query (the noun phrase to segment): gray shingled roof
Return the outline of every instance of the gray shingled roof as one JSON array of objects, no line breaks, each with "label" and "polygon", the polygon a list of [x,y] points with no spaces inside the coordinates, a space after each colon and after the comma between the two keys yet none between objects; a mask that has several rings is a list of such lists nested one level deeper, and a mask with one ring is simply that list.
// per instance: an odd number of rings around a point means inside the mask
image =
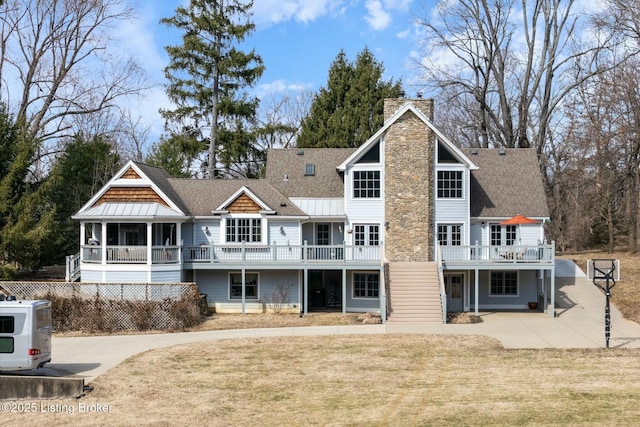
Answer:
[{"label": "gray shingled roof", "polygon": [[[471,193],[470,210],[471,217],[509,217],[520,214],[530,217],[549,217],[548,207],[541,174],[535,149],[506,149],[504,155],[500,155],[500,149],[463,149],[464,154],[470,158],[480,169],[471,172]],[[474,150],[478,154],[471,154]]]},{"label": "gray shingled roof", "polygon": [[[354,152],[356,148],[308,148],[296,149],[269,149],[267,155],[266,180],[280,192],[288,197],[302,197],[315,198],[344,197],[344,185],[342,175],[335,169]],[[316,173],[312,176],[305,176],[305,169],[307,164],[314,164]]]},{"label": "gray shingled roof", "polygon": [[136,166],[140,168],[143,173],[155,184],[159,187],[162,192],[166,195],[177,205],[179,209],[185,213],[187,213],[188,209],[184,204],[178,195],[168,181],[171,177],[169,173],[164,169],[160,167],[148,165],[140,162],[134,162]]},{"label": "gray shingled roof", "polygon": [[263,202],[281,216],[305,216],[305,214],[290,201],[265,181],[261,179],[249,180],[197,179],[185,179],[169,178],[168,183],[171,187],[174,194],[178,195],[185,207],[187,215],[198,216],[211,216],[213,211],[244,186]]}]

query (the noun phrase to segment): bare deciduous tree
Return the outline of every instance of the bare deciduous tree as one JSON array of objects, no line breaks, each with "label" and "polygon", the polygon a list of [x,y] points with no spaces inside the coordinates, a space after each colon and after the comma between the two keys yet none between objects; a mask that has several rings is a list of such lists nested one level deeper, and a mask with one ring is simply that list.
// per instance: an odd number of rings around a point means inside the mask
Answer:
[{"label": "bare deciduous tree", "polygon": [[143,87],[143,72],[134,60],[114,56],[109,49],[109,34],[116,24],[131,17],[132,10],[124,0],[7,0],[0,8],[0,96],[7,101],[17,120],[34,139],[40,142],[35,160],[37,169],[46,169],[36,164],[58,149],[57,142],[76,133],[77,118],[101,114],[114,108],[120,99],[139,92]]},{"label": "bare deciduous tree", "polygon": [[426,29],[426,55],[422,62],[426,86],[446,94],[448,100],[461,97],[463,103],[471,107],[464,111],[463,121],[472,126],[473,146],[536,147],[541,158],[554,116],[565,97],[581,82],[600,72],[596,69],[585,70],[584,63],[589,61],[607,40],[589,39],[589,44],[580,42],[588,17],[575,13],[575,0],[470,0],[448,1],[438,2],[432,19],[425,18],[418,22]]}]

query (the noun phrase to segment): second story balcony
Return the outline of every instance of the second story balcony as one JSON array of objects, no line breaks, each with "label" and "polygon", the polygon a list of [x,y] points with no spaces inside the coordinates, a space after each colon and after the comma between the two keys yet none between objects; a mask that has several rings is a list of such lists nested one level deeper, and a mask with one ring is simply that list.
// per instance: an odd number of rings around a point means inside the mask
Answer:
[{"label": "second story balcony", "polygon": [[548,266],[553,264],[555,260],[555,245],[552,241],[552,244],[528,245],[495,246],[493,245],[441,246],[442,263],[445,268],[461,268],[466,267],[473,268],[478,266],[496,268],[532,268]]},{"label": "second story balcony", "polygon": [[184,249],[184,263],[211,264],[215,263],[228,264],[293,264],[297,263],[320,264],[363,264],[380,265],[381,259],[381,246],[318,245],[246,245],[211,245],[189,246]]}]

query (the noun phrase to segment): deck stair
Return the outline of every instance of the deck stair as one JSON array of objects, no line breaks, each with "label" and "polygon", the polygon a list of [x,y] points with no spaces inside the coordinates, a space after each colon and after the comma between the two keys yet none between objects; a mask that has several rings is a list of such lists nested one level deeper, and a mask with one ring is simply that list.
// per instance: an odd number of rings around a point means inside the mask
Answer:
[{"label": "deck stair", "polygon": [[425,322],[442,323],[442,311],[437,266],[437,262],[390,262],[388,268],[390,313],[388,321],[393,322]]}]

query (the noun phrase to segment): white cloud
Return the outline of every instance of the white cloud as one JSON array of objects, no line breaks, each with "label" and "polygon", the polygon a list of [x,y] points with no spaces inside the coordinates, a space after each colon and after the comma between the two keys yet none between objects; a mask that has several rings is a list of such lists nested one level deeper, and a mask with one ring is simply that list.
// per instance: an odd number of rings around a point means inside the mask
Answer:
[{"label": "white cloud", "polygon": [[287,82],[281,79],[270,82],[260,84],[256,86],[255,90],[255,94],[260,98],[277,93],[302,92],[308,90],[310,90],[314,87],[312,83],[295,83]]},{"label": "white cloud", "polygon": [[339,15],[344,13],[346,0],[259,0],[254,2],[253,9],[253,20],[258,28],[262,28],[285,21],[294,20],[299,22],[308,23],[326,15]]},{"label": "white cloud", "polygon": [[411,33],[411,28],[406,29],[406,30],[396,33],[396,37],[403,40],[408,38]]},{"label": "white cloud", "polygon": [[365,5],[367,10],[369,14],[365,18],[373,30],[383,30],[389,26],[392,20],[391,15],[387,12],[385,10],[382,4],[379,0],[367,0]]},{"label": "white cloud", "polygon": [[410,5],[412,4],[413,0],[384,0],[383,3],[385,8],[391,10],[397,10],[405,12],[410,10]]}]

